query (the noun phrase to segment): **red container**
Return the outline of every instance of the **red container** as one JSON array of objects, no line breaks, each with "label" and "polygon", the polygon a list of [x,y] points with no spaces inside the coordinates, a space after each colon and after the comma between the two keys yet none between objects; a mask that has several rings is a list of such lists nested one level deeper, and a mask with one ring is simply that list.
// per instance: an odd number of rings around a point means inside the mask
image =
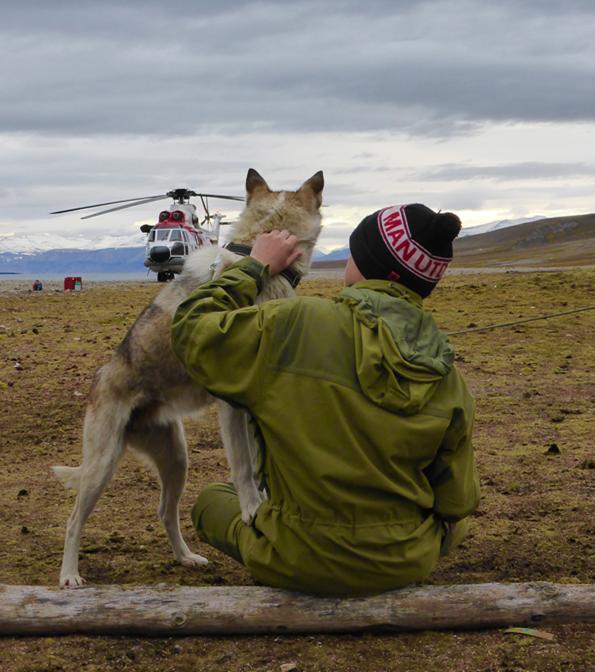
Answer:
[{"label": "red container", "polygon": [[82,278],[79,276],[69,276],[64,278],[64,291],[82,290]]}]

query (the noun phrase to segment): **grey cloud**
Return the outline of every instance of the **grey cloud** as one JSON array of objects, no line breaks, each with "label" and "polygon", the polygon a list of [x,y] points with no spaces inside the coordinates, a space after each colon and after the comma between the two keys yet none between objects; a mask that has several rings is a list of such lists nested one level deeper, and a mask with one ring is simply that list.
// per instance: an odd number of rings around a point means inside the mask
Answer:
[{"label": "grey cloud", "polygon": [[595,120],[595,62],[592,37],[595,27],[593,8],[586,2],[553,3],[505,1],[494,6],[469,0],[364,3],[346,0],[334,3],[196,2],[85,2],[19,3],[2,12],[0,70],[3,105],[0,111],[0,124],[3,130],[63,134],[183,134],[224,130],[233,135],[252,130],[310,130],[343,131],[385,129],[438,136],[466,132],[488,121]]},{"label": "grey cloud", "polygon": [[400,203],[423,203],[435,209],[450,210],[465,210],[480,209],[493,197],[501,196],[501,192],[497,189],[489,187],[475,187],[471,189],[464,186],[458,186],[445,192],[434,188],[422,187],[418,184],[405,186],[396,181],[392,187],[382,186],[366,180],[366,188],[364,192],[360,185],[334,181],[325,195],[325,201],[331,206],[339,202],[345,206],[354,207],[361,206],[362,202],[372,203],[370,212],[380,208]]},{"label": "grey cloud", "polygon": [[595,177],[595,165],[583,163],[522,162],[518,163],[498,165],[473,165],[445,164],[426,170],[419,171],[409,175],[409,179],[419,179],[433,181],[456,181],[472,179],[477,180],[484,179],[502,181],[515,180],[524,180],[565,179],[577,177]]},{"label": "grey cloud", "polygon": [[335,174],[344,175],[370,173],[384,173],[389,172],[393,173],[399,170],[390,166],[380,165],[369,166],[361,164],[349,165],[351,166],[340,167],[335,170]]},{"label": "grey cloud", "polygon": [[20,219],[25,211],[29,216],[42,217],[52,210],[83,205],[100,201],[162,193],[174,187],[186,186],[199,191],[212,191],[242,195],[245,175],[250,162],[243,157],[214,151],[209,140],[192,139],[159,141],[140,138],[124,138],[119,142],[112,138],[103,138],[77,141],[65,137],[46,139],[41,142],[12,139],[4,143],[3,160],[0,164],[0,184],[6,185],[1,216]]},{"label": "grey cloud", "polygon": [[[440,209],[517,211],[557,202],[553,209],[587,203],[594,166],[586,148],[576,146],[576,130],[563,140],[575,121],[595,122],[595,2],[576,0],[502,0],[496,4],[468,0],[302,1],[295,3],[240,1],[73,0],[3,3],[0,27],[0,130],[3,216],[11,223],[28,216],[42,221],[49,209],[162,191],[177,186],[241,193],[246,169],[253,165],[277,188],[292,188],[320,167],[326,173],[325,203],[359,213],[397,202],[420,201]],[[487,139],[493,122],[556,122],[555,142],[535,153],[505,146],[494,155]],[[416,135],[424,135],[420,156],[410,151]],[[138,211],[125,211],[117,221],[130,224]],[[342,223],[339,235],[347,235],[354,222]],[[400,163],[399,148],[406,148],[407,164]],[[465,146],[457,145],[455,136],[465,136]],[[499,137],[521,137],[501,130]]]}]

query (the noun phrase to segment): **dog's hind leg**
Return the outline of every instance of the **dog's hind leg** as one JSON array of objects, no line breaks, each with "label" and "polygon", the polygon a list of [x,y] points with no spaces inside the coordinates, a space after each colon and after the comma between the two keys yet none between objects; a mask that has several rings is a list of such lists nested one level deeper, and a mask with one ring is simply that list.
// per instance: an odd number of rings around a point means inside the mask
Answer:
[{"label": "dog's hind leg", "polygon": [[207,564],[208,560],[202,556],[191,551],[181,533],[179,521],[179,504],[186,480],[187,472],[187,451],[182,420],[176,420],[164,425],[138,424],[128,432],[126,439],[129,446],[143,454],[156,466],[161,484],[161,496],[159,510],[159,516],[167,532],[176,560],[185,566],[197,566]]},{"label": "dog's hind leg", "polygon": [[[77,470],[73,469],[67,486],[78,488],[77,497],[66,527],[65,542],[60,578],[60,587],[75,588],[82,586],[85,582],[79,574],[78,560],[82,530],[97,501],[113,474],[124,449],[123,435],[127,419],[114,404],[107,404],[102,407],[89,407],[85,419],[83,441],[83,462]],[[57,475],[64,482],[62,467],[55,470]]]},{"label": "dog's hind leg", "polygon": [[247,524],[251,523],[259,506],[265,498],[264,494],[259,490],[255,473],[258,460],[258,448],[253,432],[250,431],[249,416],[245,411],[233,408],[222,400],[218,402],[220,428],[227,459],[231,470],[232,480],[239,498],[243,522]]}]

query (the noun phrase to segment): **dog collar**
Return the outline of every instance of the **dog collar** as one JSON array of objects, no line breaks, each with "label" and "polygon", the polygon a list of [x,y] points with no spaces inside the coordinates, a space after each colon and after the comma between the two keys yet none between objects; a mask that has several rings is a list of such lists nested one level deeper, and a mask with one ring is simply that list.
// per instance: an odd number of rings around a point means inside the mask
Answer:
[{"label": "dog collar", "polygon": [[[232,242],[228,242],[222,247],[236,254],[243,256],[250,256],[252,248],[247,245],[239,244]],[[291,287],[295,289],[298,285],[301,279],[301,274],[289,267],[280,272],[280,275],[284,277],[290,283]]]}]

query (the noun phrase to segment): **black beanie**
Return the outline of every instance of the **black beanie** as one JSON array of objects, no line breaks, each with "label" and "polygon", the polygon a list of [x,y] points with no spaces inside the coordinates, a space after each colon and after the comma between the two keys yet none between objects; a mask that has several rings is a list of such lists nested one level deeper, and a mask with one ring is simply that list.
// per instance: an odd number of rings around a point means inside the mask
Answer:
[{"label": "black beanie", "polygon": [[461,230],[461,222],[454,213],[437,213],[422,204],[410,204],[384,208],[364,218],[351,234],[349,242],[350,252],[359,271],[367,279],[381,279],[399,282],[424,297],[428,296],[444,273],[453,255],[452,242]]}]

